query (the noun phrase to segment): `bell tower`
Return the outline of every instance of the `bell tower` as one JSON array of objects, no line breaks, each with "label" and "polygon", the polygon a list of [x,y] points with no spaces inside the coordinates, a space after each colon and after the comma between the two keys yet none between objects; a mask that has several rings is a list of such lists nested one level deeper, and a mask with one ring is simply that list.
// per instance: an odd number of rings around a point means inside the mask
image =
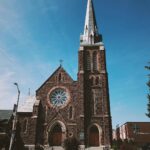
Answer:
[{"label": "bell tower", "polygon": [[102,36],[103,35],[99,34],[95,15],[94,8],[92,0],[88,0],[85,20],[84,31],[82,35],[80,37],[80,47],[78,53],[79,64],[78,65],[78,76],[79,88],[80,92],[79,99],[82,105],[84,106],[79,110],[83,112],[84,132],[84,141],[86,146],[111,146],[112,132],[111,118],[110,107],[109,96],[108,77],[106,65],[105,49],[104,45],[102,41]]}]

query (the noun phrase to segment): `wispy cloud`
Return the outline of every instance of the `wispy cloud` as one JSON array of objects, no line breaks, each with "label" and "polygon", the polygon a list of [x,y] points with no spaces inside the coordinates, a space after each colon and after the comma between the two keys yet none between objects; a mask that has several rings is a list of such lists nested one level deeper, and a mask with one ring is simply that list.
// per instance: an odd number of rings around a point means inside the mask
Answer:
[{"label": "wispy cloud", "polygon": [[12,108],[14,103],[15,103],[15,97],[16,95],[14,91],[12,79],[14,73],[12,72],[6,72],[8,73],[4,73],[0,75],[0,94],[1,92],[0,97],[0,109]]},{"label": "wispy cloud", "polygon": [[[23,12],[19,12],[19,9],[17,9],[17,5],[15,6],[16,1],[14,0],[13,2],[5,1],[0,2],[0,29],[1,27],[0,36],[0,94],[1,92],[0,99],[0,109],[3,109],[12,108],[14,103],[16,102],[17,94],[16,88],[15,88],[13,84],[14,82],[18,82],[21,92],[21,101],[24,101],[25,96],[28,92],[28,88],[32,88],[31,89],[32,94],[34,94],[35,90],[39,87],[42,81],[45,80],[54,69],[53,64],[51,64],[47,62],[42,62],[39,55],[34,51],[39,49],[37,45],[37,44],[33,39],[29,28],[28,27],[28,19],[27,21]],[[41,11],[45,11],[49,9],[50,9],[54,11],[58,8],[56,8],[52,6],[50,8],[41,2],[41,3],[36,4],[39,5]],[[22,56],[18,57],[18,51],[22,51],[19,53],[25,53],[26,51],[26,57],[30,57],[30,61]]]},{"label": "wispy cloud", "polygon": [[50,11],[53,12],[57,12],[59,9],[58,5],[56,5],[56,3],[52,1],[46,0],[42,1],[44,0],[38,0],[37,3],[42,13],[46,13]]},{"label": "wispy cloud", "polygon": [[1,48],[0,49],[0,94],[1,92],[0,97],[0,109],[12,108],[14,103],[15,103],[16,97],[15,99],[16,95],[15,88],[14,89],[13,83],[19,79],[19,75],[17,79],[16,76],[18,66],[15,60],[15,58],[14,58],[7,53],[7,51]]},{"label": "wispy cloud", "polygon": [[28,93],[28,89],[30,88],[31,90],[31,94],[34,95],[36,90],[49,76],[55,69],[56,67],[57,66],[52,63],[50,64],[45,62],[37,61],[31,63],[25,62],[20,62],[16,57],[11,55],[6,49],[0,49],[0,94],[1,92],[0,99],[0,109],[5,109],[12,108],[14,103],[16,103],[17,96],[17,92],[16,88],[13,83],[16,82],[18,82],[21,92],[20,102],[22,103],[25,99]]}]

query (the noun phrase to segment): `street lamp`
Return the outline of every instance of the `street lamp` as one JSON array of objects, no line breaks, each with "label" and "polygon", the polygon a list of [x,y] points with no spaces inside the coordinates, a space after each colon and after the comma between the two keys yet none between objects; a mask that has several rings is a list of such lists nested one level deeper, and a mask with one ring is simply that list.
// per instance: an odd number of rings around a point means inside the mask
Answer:
[{"label": "street lamp", "polygon": [[17,113],[18,107],[20,95],[20,91],[19,88],[18,83],[14,83],[14,85],[16,85],[18,93],[17,103],[15,111],[16,115]]},{"label": "street lamp", "polygon": [[14,140],[16,132],[17,116],[18,106],[19,102],[20,94],[20,92],[19,88],[18,83],[14,83],[14,84],[17,88],[18,93],[17,102],[16,106],[14,106],[14,110],[13,115],[14,118],[13,119],[12,130],[11,137],[10,141],[9,150],[12,150],[12,147]]}]

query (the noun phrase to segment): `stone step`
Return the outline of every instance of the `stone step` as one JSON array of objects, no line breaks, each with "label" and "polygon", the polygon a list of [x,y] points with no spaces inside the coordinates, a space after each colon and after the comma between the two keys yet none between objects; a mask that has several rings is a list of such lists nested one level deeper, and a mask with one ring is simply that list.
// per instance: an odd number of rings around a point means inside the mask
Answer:
[{"label": "stone step", "polygon": [[104,148],[102,147],[90,147],[88,148],[84,149],[86,150],[104,150]]},{"label": "stone step", "polygon": [[[102,147],[88,147],[90,148],[80,149],[81,150],[108,150],[110,149],[106,149]],[[43,150],[65,150],[60,146],[55,146],[51,147],[48,147]]]},{"label": "stone step", "polygon": [[43,149],[46,150],[65,150],[60,146],[52,146],[54,147],[50,147]]}]

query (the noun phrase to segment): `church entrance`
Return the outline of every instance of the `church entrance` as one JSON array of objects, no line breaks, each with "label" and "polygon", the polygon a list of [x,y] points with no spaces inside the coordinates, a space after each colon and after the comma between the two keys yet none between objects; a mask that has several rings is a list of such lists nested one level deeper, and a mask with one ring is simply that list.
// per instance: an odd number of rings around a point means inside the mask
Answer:
[{"label": "church entrance", "polygon": [[98,129],[94,124],[89,130],[89,146],[96,146],[94,147],[99,146],[99,133]]},{"label": "church entrance", "polygon": [[62,130],[60,125],[58,124],[57,123],[49,133],[49,145],[52,146],[61,146],[62,140]]}]

